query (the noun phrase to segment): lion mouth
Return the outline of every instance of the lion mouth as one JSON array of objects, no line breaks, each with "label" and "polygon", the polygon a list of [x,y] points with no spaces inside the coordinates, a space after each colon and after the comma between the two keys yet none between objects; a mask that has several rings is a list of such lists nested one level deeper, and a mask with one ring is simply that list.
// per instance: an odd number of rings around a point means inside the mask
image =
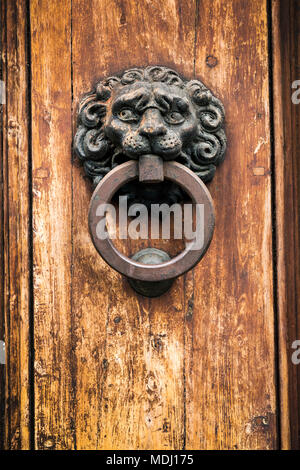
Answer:
[{"label": "lion mouth", "polygon": [[153,155],[154,154],[158,155],[168,160],[177,158],[180,154],[182,149],[182,146],[179,140],[171,139],[172,138],[168,139],[162,139],[157,141],[153,143],[152,148]]}]

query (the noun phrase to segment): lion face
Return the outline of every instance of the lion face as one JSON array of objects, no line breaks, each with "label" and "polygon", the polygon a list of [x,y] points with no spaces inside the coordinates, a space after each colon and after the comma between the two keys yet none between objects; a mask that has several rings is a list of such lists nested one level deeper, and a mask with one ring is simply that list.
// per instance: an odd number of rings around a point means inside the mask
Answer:
[{"label": "lion face", "polygon": [[181,155],[182,151],[188,147],[197,133],[197,127],[198,123],[196,113],[189,96],[185,89],[156,82],[152,83],[136,82],[136,83],[115,89],[111,99],[111,105],[108,110],[103,128],[105,136],[124,152],[129,158],[137,159],[144,154],[153,154],[161,156],[165,160],[175,159]]},{"label": "lion face", "polygon": [[[145,154],[155,154],[166,160],[176,160],[191,169],[205,182],[213,178],[217,165],[223,160],[226,146],[226,139],[224,129],[224,109],[222,104],[200,80],[186,80],[173,70],[162,66],[148,66],[150,67],[130,69],[118,75],[109,77],[97,83],[95,89],[81,100],[79,109],[77,130],[74,140],[74,148],[84,167],[85,172],[92,180],[95,186],[115,166],[129,159],[136,159]],[[145,194],[145,185],[140,189],[138,183],[133,182],[122,189],[134,200],[139,191]],[[165,199],[176,199],[179,191],[170,190],[170,182],[165,181],[159,186],[165,193]]]}]

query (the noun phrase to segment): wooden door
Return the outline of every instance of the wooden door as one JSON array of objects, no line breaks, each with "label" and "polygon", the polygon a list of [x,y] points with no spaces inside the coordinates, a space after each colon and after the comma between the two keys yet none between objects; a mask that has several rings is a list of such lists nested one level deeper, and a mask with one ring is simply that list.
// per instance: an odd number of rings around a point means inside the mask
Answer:
[{"label": "wooden door", "polygon": [[[290,83],[295,80],[299,8],[296,2],[257,0],[200,0],[103,0],[3,1],[1,6],[2,36],[2,79],[6,87],[6,101],[2,108],[2,244],[1,259],[3,323],[0,332],[6,343],[6,367],[1,366],[3,447],[15,449],[255,449],[296,448],[298,438],[297,375],[299,371],[290,359],[292,341],[297,340],[297,322],[298,242],[296,132],[297,114],[290,102]],[[99,257],[88,235],[87,214],[92,188],[72,150],[79,99],[99,80],[131,66],[167,65],[188,78],[198,77],[225,103],[228,146],[225,159],[209,186],[216,210],[216,230],[208,253],[194,270],[176,280],[170,292],[152,300],[135,294],[125,280]]]}]

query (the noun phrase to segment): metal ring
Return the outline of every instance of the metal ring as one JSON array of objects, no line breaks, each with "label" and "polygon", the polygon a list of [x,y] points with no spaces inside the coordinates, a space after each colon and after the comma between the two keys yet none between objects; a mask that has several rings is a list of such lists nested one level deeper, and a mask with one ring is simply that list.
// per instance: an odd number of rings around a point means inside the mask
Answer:
[{"label": "metal ring", "polygon": [[136,262],[118,251],[113,244],[109,237],[103,240],[98,238],[96,234],[97,225],[105,216],[95,215],[99,204],[105,204],[110,202],[113,196],[121,186],[137,178],[139,174],[139,169],[137,161],[132,160],[118,166],[108,173],[100,182],[93,193],[89,210],[89,228],[92,240],[96,249],[103,259],[114,269],[129,278],[142,281],[147,281],[151,282],[176,278],[191,269],[199,262],[206,252],[208,248],[212,238],[214,227],[214,211],[212,199],[209,192],[203,182],[190,170],[180,163],[174,162],[164,162],[164,177],[180,185],[196,204],[204,204],[204,242],[201,249],[193,249],[194,242],[189,243],[184,251],[169,261],[155,265],[147,265]]}]

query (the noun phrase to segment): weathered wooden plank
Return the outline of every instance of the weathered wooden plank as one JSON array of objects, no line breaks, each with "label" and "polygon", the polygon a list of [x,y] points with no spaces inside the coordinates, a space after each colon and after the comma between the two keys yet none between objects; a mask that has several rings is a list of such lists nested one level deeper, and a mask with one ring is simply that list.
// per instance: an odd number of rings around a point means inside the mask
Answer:
[{"label": "weathered wooden plank", "polygon": [[[184,300],[183,279],[176,281],[172,290],[160,299],[148,300],[136,295],[122,278],[102,261],[90,242],[87,225],[87,213],[91,190],[89,184],[83,182],[83,173],[74,167],[74,239],[73,308],[77,340],[76,345],[76,439],[78,448],[127,449],[181,449],[184,445],[184,384],[183,380],[184,364]],[[115,2],[94,0],[88,3],[81,1],[73,1],[73,19],[74,97],[76,104],[82,95],[98,80],[126,68],[158,64],[168,65],[189,76],[193,75],[195,1],[133,2],[129,0]],[[132,254],[143,246],[141,242],[122,247]]]},{"label": "weathered wooden plank", "polygon": [[273,0],[272,5],[273,77],[274,129],[276,198],[277,284],[278,314],[280,409],[281,437],[282,449],[300,449],[299,433],[300,427],[299,396],[300,372],[299,365],[292,363],[293,342],[300,339],[300,327],[297,321],[300,309],[300,300],[298,295],[300,282],[299,215],[300,188],[299,141],[300,105],[292,102],[291,95],[297,90],[291,86],[294,81],[299,79],[299,69],[300,9],[297,1],[292,0],[284,2],[279,0]]},{"label": "weathered wooden plank", "polygon": [[216,228],[213,242],[205,258],[195,269],[194,300],[192,317],[187,323],[187,350],[191,349],[191,356],[187,356],[187,448],[203,448],[240,449],[273,448],[277,447],[276,414],[273,289],[272,278],[272,250],[269,105],[268,74],[268,41],[267,8],[265,1],[246,1],[228,2],[218,0],[212,3],[200,3],[198,11],[196,50],[196,74],[222,98],[226,111],[226,125],[228,140],[227,156],[210,187],[216,210]]},{"label": "weathered wooden plank", "polygon": [[34,264],[36,376],[35,383],[36,444],[38,448],[176,448],[271,448],[276,446],[274,364],[274,344],[272,291],[270,162],[266,8],[264,2],[236,2],[231,5],[224,1],[196,4],[202,8],[195,15],[195,2],[169,2],[97,1],[88,2],[73,1],[73,69],[75,102],[98,79],[123,68],[158,63],[173,66],[188,76],[193,76],[195,23],[197,17],[196,73],[220,95],[226,106],[229,141],[227,160],[211,186],[217,210],[217,229],[214,243],[199,268],[176,282],[172,291],[160,299],[148,300],[137,297],[121,278],[102,262],[90,242],[87,227],[87,211],[91,188],[78,168],[73,168],[73,185],[71,177],[70,146],[71,139],[70,6],[68,2],[31,2],[33,155]]},{"label": "weathered wooden plank", "polygon": [[3,216],[1,220],[3,259],[3,306],[5,326],[6,358],[5,412],[4,417],[5,430],[4,447],[12,449],[28,449],[30,444],[29,401],[29,287],[30,264],[29,245],[29,169],[28,146],[28,103],[27,99],[28,83],[27,67],[28,53],[26,37],[27,29],[26,1],[3,1],[1,5],[2,26],[2,77],[6,87],[6,104],[1,105],[3,122],[2,149]]},{"label": "weathered wooden plank", "polygon": [[[0,218],[1,222],[0,229],[0,302],[0,341],[4,341],[5,337],[5,324],[4,301],[4,223],[4,205],[3,182],[3,167],[4,169],[3,160],[4,158],[3,143],[4,123],[3,116],[4,115],[3,96],[0,105],[0,156],[1,154],[0,163]],[[5,365],[0,363],[0,449],[4,449],[5,431]],[[4,1],[1,5],[0,14],[0,26],[2,34],[0,36],[0,80],[3,81],[4,71],[4,63],[3,63],[5,39],[5,33],[6,27],[5,18]]]},{"label": "weathered wooden plank", "polygon": [[37,449],[68,449],[74,447],[74,409],[72,401],[72,332],[71,309],[72,198],[71,153],[72,130],[71,119],[71,2],[33,0],[30,4],[31,26],[32,109],[32,181],[33,203],[34,326],[35,368],[35,440]]}]

